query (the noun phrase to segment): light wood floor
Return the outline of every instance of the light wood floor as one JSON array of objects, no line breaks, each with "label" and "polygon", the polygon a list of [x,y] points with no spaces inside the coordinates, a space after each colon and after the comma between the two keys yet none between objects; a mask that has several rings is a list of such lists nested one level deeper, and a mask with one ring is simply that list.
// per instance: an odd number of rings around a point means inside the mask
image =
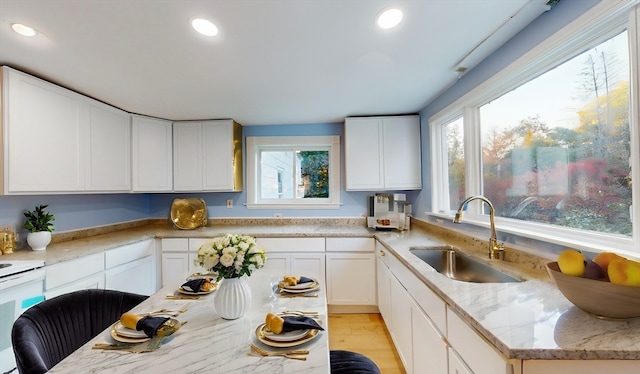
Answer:
[{"label": "light wood floor", "polygon": [[380,369],[382,374],[402,374],[406,373],[404,369],[382,318],[380,314],[329,314],[329,349],[338,349],[351,351],[363,354],[373,360]]}]

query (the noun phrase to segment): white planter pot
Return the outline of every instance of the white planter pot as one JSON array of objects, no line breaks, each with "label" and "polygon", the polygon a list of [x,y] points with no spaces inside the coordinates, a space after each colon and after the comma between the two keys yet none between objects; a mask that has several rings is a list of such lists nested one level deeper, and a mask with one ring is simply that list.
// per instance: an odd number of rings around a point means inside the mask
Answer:
[{"label": "white planter pot", "polygon": [[44,231],[41,232],[28,233],[27,238],[27,242],[32,249],[32,250],[37,251],[45,250],[47,245],[51,242],[51,232]]},{"label": "white planter pot", "polygon": [[251,304],[252,296],[250,288],[244,276],[239,278],[229,278],[222,281],[214,296],[214,305],[217,312],[222,318],[231,320],[242,317],[248,309]]}]

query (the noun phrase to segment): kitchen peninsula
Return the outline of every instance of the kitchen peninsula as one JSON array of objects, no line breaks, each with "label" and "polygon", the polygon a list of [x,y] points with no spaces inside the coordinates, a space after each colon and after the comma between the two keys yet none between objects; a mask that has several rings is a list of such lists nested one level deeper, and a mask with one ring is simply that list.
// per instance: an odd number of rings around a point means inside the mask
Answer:
[{"label": "kitchen peninsula", "polygon": [[[321,331],[311,340],[292,349],[305,349],[310,351],[305,361],[278,357],[263,357],[251,353],[250,345],[255,344],[268,351],[284,351],[284,348],[273,348],[259,342],[256,336],[256,330],[265,320],[266,314],[270,312],[279,313],[289,310],[318,312],[321,324],[327,327],[326,298],[322,288],[316,298],[306,297],[284,298],[271,294],[268,279],[253,284],[260,284],[265,287],[252,287],[252,306],[246,315],[236,320],[224,320],[215,311],[213,304],[215,292],[196,300],[170,300],[165,298],[167,294],[173,294],[180,284],[165,287],[131,310],[140,314],[161,309],[178,310],[186,306],[188,310],[174,318],[185,324],[171,337],[165,340],[157,350],[139,354],[109,350],[95,350],[91,347],[96,343],[106,342],[114,343],[108,329],[93,339],[52,368],[49,373],[77,373],[80,367],[84,373],[131,373],[135,372],[176,373],[330,373],[327,331]],[[252,274],[251,278],[260,277],[259,270]]]},{"label": "kitchen peninsula", "polygon": [[[440,228],[420,220],[412,220],[411,230],[402,232],[384,232],[368,230],[362,220],[292,220],[280,225],[274,224],[269,220],[247,220],[243,222],[218,222],[196,230],[181,231],[159,222],[100,235],[52,244],[45,253],[17,251],[13,258],[43,258],[48,265],[109,249],[115,246],[152,238],[211,237],[228,232],[263,237],[375,237],[378,242],[375,254],[395,258],[404,271],[395,276],[402,281],[409,278],[417,279],[425,292],[412,295],[417,300],[428,291],[441,301],[449,321],[459,320],[462,326],[479,340],[469,342],[484,346],[516,373],[538,373],[555,371],[588,373],[609,368],[616,372],[637,373],[640,366],[640,318],[618,321],[602,320],[586,314],[571,304],[549,280],[541,265],[548,260],[542,259],[535,260],[524,254],[513,257],[504,262],[491,264],[526,280],[516,283],[476,284],[452,280],[437,272],[409,252],[410,246],[453,244],[482,258],[486,246],[466,239],[458,239],[450,233],[442,233]],[[431,316],[435,329],[445,334],[447,318],[443,319],[445,326],[439,325],[437,316]],[[464,357],[468,364],[474,361],[473,352],[470,357]],[[404,287],[411,292],[405,281]],[[466,346],[459,349],[466,352]]]}]

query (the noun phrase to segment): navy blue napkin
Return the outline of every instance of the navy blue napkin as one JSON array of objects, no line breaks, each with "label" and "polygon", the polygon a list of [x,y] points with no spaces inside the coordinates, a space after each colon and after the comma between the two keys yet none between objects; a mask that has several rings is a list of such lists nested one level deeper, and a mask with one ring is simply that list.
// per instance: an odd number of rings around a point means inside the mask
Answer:
[{"label": "navy blue napkin", "polygon": [[319,325],[317,321],[310,317],[306,316],[285,316],[281,318],[283,318],[284,322],[282,331],[283,333],[297,330],[312,329],[320,330],[324,331],[324,329]]},{"label": "navy blue napkin", "polygon": [[199,292],[201,289],[202,284],[205,283],[206,279],[202,278],[196,278],[198,279],[193,279],[186,282],[181,286],[183,290],[189,291],[192,292]]},{"label": "navy blue napkin", "polygon": [[307,283],[315,281],[313,279],[302,276],[301,276],[299,280],[298,279],[298,284],[303,283]]},{"label": "navy blue napkin", "polygon": [[144,331],[146,335],[150,338],[154,336],[156,332],[165,322],[169,320],[169,317],[161,317],[145,316],[137,322],[136,326],[136,330],[140,331]]}]

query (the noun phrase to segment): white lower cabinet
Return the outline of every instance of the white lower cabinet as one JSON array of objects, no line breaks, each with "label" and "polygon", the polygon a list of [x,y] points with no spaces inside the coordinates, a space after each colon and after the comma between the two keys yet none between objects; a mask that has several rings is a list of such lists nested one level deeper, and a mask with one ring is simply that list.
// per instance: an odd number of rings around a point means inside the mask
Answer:
[{"label": "white lower cabinet", "polygon": [[282,277],[286,275],[304,276],[314,278],[323,286],[325,285],[325,238],[256,238],[256,244],[257,248],[265,250],[267,259],[264,267],[254,273],[251,278],[258,276],[269,279]]},{"label": "white lower cabinet", "polygon": [[162,260],[161,270],[162,274],[161,278],[163,287],[170,284],[175,284],[186,279],[190,272],[189,238],[163,238],[160,242],[162,252],[161,256]]},{"label": "white lower cabinet", "polygon": [[145,295],[152,295],[157,289],[156,280],[155,249],[155,241],[151,239],[125,245],[109,250],[105,252],[105,288],[115,290],[140,294]]},{"label": "white lower cabinet", "polygon": [[[391,295],[390,284],[392,275],[383,261],[378,258],[377,261],[377,298],[379,311],[384,321],[390,321],[391,321]],[[390,331],[390,324],[387,322],[387,327]]]},{"label": "white lower cabinet", "polygon": [[413,345],[412,324],[411,320],[412,314],[410,297],[400,282],[393,276],[390,283],[391,299],[391,329],[390,333],[395,344],[396,348],[405,368],[408,373],[414,373],[413,366]]},{"label": "white lower cabinet", "polygon": [[443,371],[449,374],[474,374],[466,365],[464,362],[453,349],[449,348],[448,351],[448,363],[449,367],[448,371]]},{"label": "white lower cabinet", "polygon": [[326,259],[327,299],[329,305],[376,305],[376,271],[375,242],[374,238],[341,238],[331,237],[326,239]]},{"label": "white lower cabinet", "polygon": [[411,308],[413,359],[413,373],[434,374],[447,373],[447,346],[443,337],[439,334],[438,330],[426,314],[414,303]]},{"label": "white lower cabinet", "polygon": [[105,271],[105,288],[144,295],[150,295],[156,292],[155,277],[155,267],[152,255]]},{"label": "white lower cabinet", "polygon": [[378,242],[377,247],[378,269],[378,292],[379,308],[407,373],[438,373],[512,374],[515,368],[489,343],[482,338],[448,307],[445,302],[408,269],[399,259]]},{"label": "white lower cabinet", "polygon": [[45,285],[45,298],[48,299],[66,293],[83,289],[96,288],[104,288],[104,280],[105,258],[104,253],[101,252],[81,257],[80,258],[51,265],[45,267],[46,272]]}]

